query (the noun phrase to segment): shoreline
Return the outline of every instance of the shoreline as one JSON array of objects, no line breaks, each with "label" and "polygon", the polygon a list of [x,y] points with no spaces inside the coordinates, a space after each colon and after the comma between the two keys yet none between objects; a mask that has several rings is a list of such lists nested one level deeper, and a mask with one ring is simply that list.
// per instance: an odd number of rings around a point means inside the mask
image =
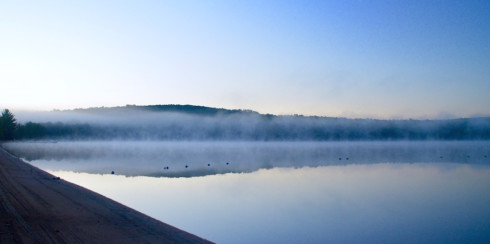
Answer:
[{"label": "shoreline", "polygon": [[21,160],[8,152],[0,146],[0,243],[140,243],[144,242],[157,243],[211,243],[206,240],[157,220],[99,194],[72,183],[56,177]]}]

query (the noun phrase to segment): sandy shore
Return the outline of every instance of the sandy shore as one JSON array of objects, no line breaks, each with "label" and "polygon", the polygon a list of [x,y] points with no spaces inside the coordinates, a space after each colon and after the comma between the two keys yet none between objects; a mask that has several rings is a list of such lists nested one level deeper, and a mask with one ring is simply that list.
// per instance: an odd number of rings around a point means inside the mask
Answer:
[{"label": "sandy shore", "polygon": [[54,176],[34,167],[11,155],[0,147],[0,243],[184,243],[207,243],[208,241],[154,219],[96,193],[66,181],[54,179]]}]

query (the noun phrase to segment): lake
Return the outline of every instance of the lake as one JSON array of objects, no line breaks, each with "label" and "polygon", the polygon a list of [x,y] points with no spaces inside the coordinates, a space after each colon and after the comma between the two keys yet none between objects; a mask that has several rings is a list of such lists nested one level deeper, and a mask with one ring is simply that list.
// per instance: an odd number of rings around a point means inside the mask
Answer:
[{"label": "lake", "polygon": [[128,141],[123,142],[85,141],[81,142],[19,142],[2,144],[5,148],[34,165],[62,178],[90,189],[164,222],[218,243],[284,243],[375,242],[445,242],[490,242],[490,141],[451,142],[426,141],[422,142],[180,142]]}]

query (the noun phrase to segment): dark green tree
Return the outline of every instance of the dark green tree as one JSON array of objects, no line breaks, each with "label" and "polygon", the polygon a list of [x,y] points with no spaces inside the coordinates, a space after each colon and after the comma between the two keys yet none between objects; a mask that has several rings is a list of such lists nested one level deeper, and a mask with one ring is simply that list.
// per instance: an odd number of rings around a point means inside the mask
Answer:
[{"label": "dark green tree", "polygon": [[3,140],[13,140],[15,131],[17,125],[16,120],[13,114],[7,109],[5,109],[2,113],[0,119],[0,139]]},{"label": "dark green tree", "polygon": [[3,125],[2,118],[0,115],[0,141],[4,140],[3,131]]}]

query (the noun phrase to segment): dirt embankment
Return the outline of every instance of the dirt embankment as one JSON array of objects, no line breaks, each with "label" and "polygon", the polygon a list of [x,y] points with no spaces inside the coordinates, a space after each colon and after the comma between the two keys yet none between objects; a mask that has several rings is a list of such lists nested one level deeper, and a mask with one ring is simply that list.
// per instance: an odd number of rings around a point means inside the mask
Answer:
[{"label": "dirt embankment", "polygon": [[208,241],[154,219],[96,193],[66,181],[57,179],[52,175],[28,164],[10,154],[0,147],[0,243],[140,243],[208,243]]}]

